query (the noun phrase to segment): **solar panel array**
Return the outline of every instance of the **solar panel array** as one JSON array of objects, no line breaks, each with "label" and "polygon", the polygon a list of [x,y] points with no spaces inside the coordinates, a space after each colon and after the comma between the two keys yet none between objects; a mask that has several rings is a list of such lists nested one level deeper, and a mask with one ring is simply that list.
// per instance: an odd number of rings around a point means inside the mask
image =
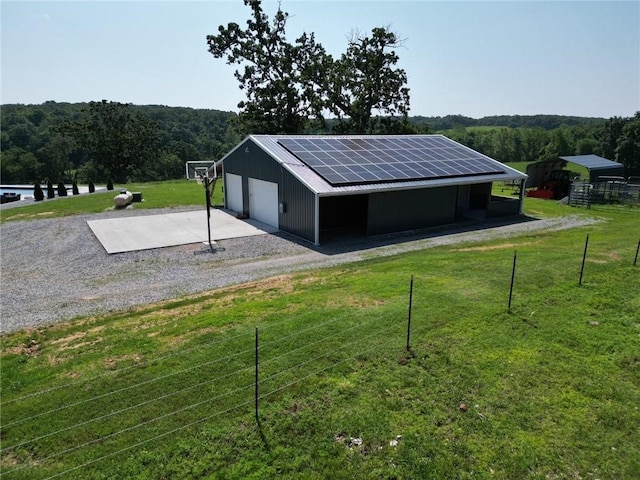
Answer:
[{"label": "solar panel array", "polygon": [[323,137],[305,138],[280,138],[277,142],[333,186],[337,186],[445,178],[497,174],[505,173],[498,163],[445,137],[440,136],[388,137],[381,136],[374,138]]}]

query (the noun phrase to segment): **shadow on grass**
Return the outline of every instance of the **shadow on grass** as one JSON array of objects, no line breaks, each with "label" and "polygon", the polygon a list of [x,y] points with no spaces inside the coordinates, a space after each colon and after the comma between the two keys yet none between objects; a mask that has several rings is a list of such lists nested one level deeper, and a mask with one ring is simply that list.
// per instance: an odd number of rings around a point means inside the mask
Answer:
[{"label": "shadow on grass", "polygon": [[259,418],[257,419],[256,420],[256,427],[264,448],[266,452],[271,452],[271,447],[263,429],[262,424]]}]

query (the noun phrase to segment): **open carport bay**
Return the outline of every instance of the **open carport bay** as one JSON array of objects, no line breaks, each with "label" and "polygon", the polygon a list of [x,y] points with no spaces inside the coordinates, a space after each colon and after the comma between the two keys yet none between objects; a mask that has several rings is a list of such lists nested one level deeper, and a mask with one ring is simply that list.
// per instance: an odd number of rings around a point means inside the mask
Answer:
[{"label": "open carport bay", "polygon": [[[189,244],[208,241],[207,220],[207,210],[194,211],[156,215],[138,216],[93,220],[87,221],[88,225],[109,254]],[[212,209],[210,221],[212,240],[219,240],[257,235],[275,232],[279,229],[254,220],[240,220],[223,210],[219,209]]]}]

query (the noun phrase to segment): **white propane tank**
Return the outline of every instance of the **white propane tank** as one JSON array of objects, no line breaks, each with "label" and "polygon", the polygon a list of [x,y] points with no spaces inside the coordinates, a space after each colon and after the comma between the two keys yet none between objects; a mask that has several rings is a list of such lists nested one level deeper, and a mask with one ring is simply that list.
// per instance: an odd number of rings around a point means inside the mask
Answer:
[{"label": "white propane tank", "polygon": [[114,203],[116,207],[120,208],[125,207],[132,203],[133,198],[133,194],[129,191],[125,190],[121,190],[119,195],[118,193],[118,195],[114,197]]}]

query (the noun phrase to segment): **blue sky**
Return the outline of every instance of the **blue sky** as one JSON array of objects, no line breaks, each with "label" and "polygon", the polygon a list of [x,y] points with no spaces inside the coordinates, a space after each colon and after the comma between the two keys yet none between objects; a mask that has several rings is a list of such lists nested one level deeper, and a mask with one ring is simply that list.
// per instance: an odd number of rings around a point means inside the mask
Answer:
[{"label": "blue sky", "polygon": [[[406,70],[411,96],[411,115],[426,116],[460,114],[476,118],[488,115],[535,114],[555,114],[604,117],[632,115],[640,109],[640,1],[494,1],[380,1],[282,0],[282,8],[289,13],[288,36],[291,41],[302,31],[315,32],[316,38],[334,57],[345,51],[348,36],[352,31],[368,32],[375,26],[388,26],[406,40],[399,50],[400,66]],[[104,99],[135,104],[156,104],[237,111],[237,103],[244,98],[233,76],[233,68],[208,53],[205,35],[216,33],[218,25],[230,22],[245,23],[250,11],[240,0],[180,1],[23,1],[1,0],[1,103],[79,102]],[[271,17],[278,7],[275,0],[264,0],[264,9]]]}]

